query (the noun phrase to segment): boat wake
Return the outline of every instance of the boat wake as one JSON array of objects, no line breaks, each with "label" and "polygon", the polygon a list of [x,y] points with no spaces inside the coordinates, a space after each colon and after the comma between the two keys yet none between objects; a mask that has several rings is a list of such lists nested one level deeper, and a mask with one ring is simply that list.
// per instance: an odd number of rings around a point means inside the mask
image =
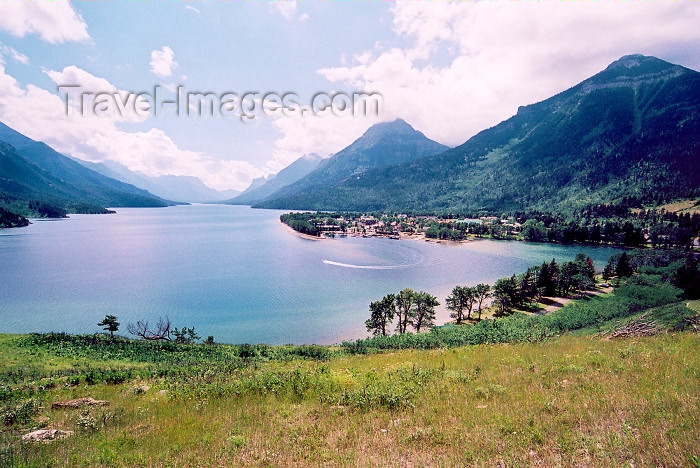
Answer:
[{"label": "boat wake", "polygon": [[380,270],[388,270],[405,268],[411,265],[359,265],[343,263],[325,259],[322,259],[323,263],[330,265],[342,267],[347,268],[361,269]]}]

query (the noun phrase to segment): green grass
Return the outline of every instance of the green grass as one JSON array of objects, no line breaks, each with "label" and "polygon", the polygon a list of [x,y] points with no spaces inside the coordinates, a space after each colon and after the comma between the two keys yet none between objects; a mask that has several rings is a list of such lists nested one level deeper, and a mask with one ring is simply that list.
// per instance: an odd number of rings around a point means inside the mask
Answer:
[{"label": "green grass", "polygon": [[[648,270],[625,281],[612,293],[574,301],[547,315],[515,314],[470,325],[438,327],[427,333],[376,338],[347,343],[340,347],[183,344],[141,341],[103,335],[36,334],[0,336],[0,467],[100,467],[257,466],[262,467],[411,466],[697,466],[700,459],[700,338],[694,333],[700,301],[679,300],[679,290],[664,282],[664,270]],[[643,316],[666,329],[655,337],[611,339],[609,332]],[[21,434],[42,427],[74,431],[71,437],[46,444],[22,443]],[[109,406],[75,410],[53,410],[51,402],[87,396],[110,401]]]},{"label": "green grass", "polygon": [[[226,374],[215,369],[238,352],[238,347],[216,346],[214,352],[201,345],[190,346],[186,353],[199,356],[173,373],[137,375],[148,367],[126,356],[117,360],[97,355],[103,344],[86,347],[92,369],[104,370],[119,367],[136,371],[126,382],[68,383],[59,380],[37,391],[35,378],[44,379],[49,375],[69,370],[70,339],[60,347],[47,344],[26,346],[37,339],[31,336],[1,336],[0,353],[15,360],[14,368],[24,368],[26,377],[6,386],[19,392],[3,402],[3,414],[25,404],[23,417],[4,427],[0,440],[0,466],[140,467],[151,466],[490,466],[500,463],[507,466],[692,466],[691,460],[700,456],[697,443],[700,438],[700,338],[695,334],[685,332],[638,339],[610,340],[572,335],[536,343],[486,345],[425,351],[407,350],[363,356],[334,355],[322,360],[285,356],[251,358]],[[48,444],[30,445],[18,441],[24,429],[42,426],[76,431],[73,437]],[[51,410],[51,401],[84,396],[110,400],[110,406],[88,410]],[[151,364],[173,362],[173,351],[166,348],[151,350]],[[134,390],[142,383],[151,386],[144,394]]]},{"label": "green grass", "polygon": [[689,303],[684,301],[648,309],[636,313],[622,319],[613,319],[574,331],[574,335],[604,334],[624,326],[641,318],[646,321],[658,323],[668,329],[682,329],[689,328],[689,323],[684,321],[686,318],[697,317],[700,310],[694,309],[690,307]]},{"label": "green grass", "polygon": [[700,313],[700,300],[696,300],[692,301],[689,301],[688,303],[688,307],[693,310],[699,313]]}]

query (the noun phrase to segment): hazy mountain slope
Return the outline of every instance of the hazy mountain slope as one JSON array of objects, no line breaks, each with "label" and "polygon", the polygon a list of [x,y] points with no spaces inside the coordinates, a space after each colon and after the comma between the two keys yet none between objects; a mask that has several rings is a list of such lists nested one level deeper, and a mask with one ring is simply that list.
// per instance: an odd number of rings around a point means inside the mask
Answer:
[{"label": "hazy mountain slope", "polygon": [[162,197],[184,202],[196,202],[203,203],[220,202],[232,196],[232,191],[234,195],[239,191],[229,190],[222,192],[218,191],[205,185],[198,177],[191,176],[161,175],[163,176],[149,177],[153,184],[153,189]]},{"label": "hazy mountain slope", "polygon": [[94,171],[145,190],[159,197],[184,203],[195,202],[220,202],[240,192],[234,191],[218,191],[207,186],[198,177],[167,175],[153,177],[133,171],[121,164],[114,161],[108,161],[96,163],[76,159],[77,162]]},{"label": "hazy mountain slope", "polygon": [[68,186],[59,179],[18,153],[14,147],[0,141],[0,192],[5,196],[17,198],[29,198],[33,197],[41,199],[56,196],[67,200],[71,198],[74,193],[74,187]]},{"label": "hazy mountain slope", "polygon": [[260,179],[256,179],[246,191],[231,200],[224,202],[225,203],[245,205],[254,205],[274,196],[279,190],[299,180],[316,169],[323,159],[320,155],[313,153],[302,156],[296,160],[277,174],[264,179],[264,183],[255,185]]},{"label": "hazy mountain slope", "polygon": [[105,209],[89,202],[90,194],[82,192],[57,178],[17,152],[15,148],[0,141],[0,206],[12,212],[28,216],[62,217],[69,211],[74,212],[105,213]]},{"label": "hazy mountain slope", "polygon": [[27,199],[37,198],[49,203],[55,198],[58,205],[67,201],[103,206],[148,206],[152,207],[165,206],[171,204],[143,190],[97,173],[60,154],[44,143],[34,141],[0,123],[0,142],[8,142],[2,150],[7,169],[12,168],[12,172],[1,172],[0,177],[4,178],[5,195]]},{"label": "hazy mountain slope", "polygon": [[277,174],[268,174],[270,175],[260,177],[253,179],[251,183],[240,195],[246,194],[261,187],[276,177]]},{"label": "hazy mountain slope", "polygon": [[700,195],[700,73],[650,57],[635,55],[621,58],[599,74],[545,101],[520,108],[517,115],[475,136],[462,145],[438,155],[393,167],[368,172],[337,185],[330,190],[318,190],[295,198],[288,208],[339,210],[408,210],[449,211],[530,209],[563,209],[593,203],[608,202],[624,197],[633,197],[641,201]]},{"label": "hazy mountain slope", "polygon": [[356,179],[371,170],[395,165],[419,159],[445,151],[448,147],[429,139],[399,118],[397,121],[377,124],[368,129],[361,137],[344,149],[319,164],[318,168],[298,181],[281,189],[270,199],[258,206],[269,208],[304,208],[315,201],[317,192],[321,197],[333,187],[349,179]]}]

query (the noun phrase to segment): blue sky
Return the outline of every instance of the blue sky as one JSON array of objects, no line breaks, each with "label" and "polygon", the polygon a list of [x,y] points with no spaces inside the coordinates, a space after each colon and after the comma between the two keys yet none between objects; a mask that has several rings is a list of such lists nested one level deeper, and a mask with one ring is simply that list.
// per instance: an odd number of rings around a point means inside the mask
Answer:
[{"label": "blue sky", "polygon": [[[401,117],[431,138],[448,145],[458,145],[477,132],[511,116],[518,106],[542,100],[579,82],[626,53],[644,53],[699,70],[700,10],[696,1],[659,2],[633,1],[566,2],[545,0],[539,2],[355,1],[85,1],[7,0],[0,7],[0,120],[33,138],[45,141],[64,153],[95,161],[112,159],[150,175],[166,174],[195,175],[214,188],[245,188],[252,178],[275,172],[307,152],[326,155],[338,151],[361,135],[372,123]],[[55,87],[72,81],[88,90],[98,88],[135,92],[147,91],[157,85],[215,92],[295,92],[304,104],[315,92],[358,91],[380,92],[384,97],[381,115],[366,117],[261,117],[247,124],[231,118],[178,117],[170,112],[158,117],[68,117]]]}]

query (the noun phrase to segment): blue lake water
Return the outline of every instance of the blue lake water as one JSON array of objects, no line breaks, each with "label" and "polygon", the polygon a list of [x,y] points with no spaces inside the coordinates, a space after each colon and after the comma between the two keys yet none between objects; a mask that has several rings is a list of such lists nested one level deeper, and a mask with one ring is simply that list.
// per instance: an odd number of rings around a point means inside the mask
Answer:
[{"label": "blue lake water", "polygon": [[[313,241],[296,235],[278,221],[282,211],[259,210],[238,206],[197,205],[154,209],[117,209],[117,215],[74,215],[64,220],[35,220],[30,227],[0,231],[0,333],[63,331],[73,333],[91,333],[101,330],[96,324],[107,314],[117,315],[122,325],[121,333],[126,334],[126,323],[148,318],[154,324],[158,317],[168,315],[175,327],[194,326],[201,336],[213,335],[217,342],[246,343],[331,343],[368,336],[364,326],[370,302],[407,287],[432,293],[443,303],[454,285],[474,285],[525,271],[530,266],[556,257],[558,261],[572,260],[579,251],[588,254],[600,269],[616,250],[608,247],[572,246],[484,240],[456,245],[437,244],[422,241],[369,238],[341,238]],[[438,323],[448,320],[448,312],[440,305]]]}]

